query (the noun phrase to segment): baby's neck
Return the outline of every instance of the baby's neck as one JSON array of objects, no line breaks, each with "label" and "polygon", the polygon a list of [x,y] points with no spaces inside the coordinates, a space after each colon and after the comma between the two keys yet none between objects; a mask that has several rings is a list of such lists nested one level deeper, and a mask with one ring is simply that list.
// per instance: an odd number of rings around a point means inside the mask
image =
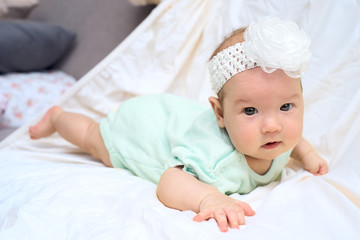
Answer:
[{"label": "baby's neck", "polygon": [[245,157],[250,168],[256,173],[260,175],[263,175],[267,173],[271,166],[273,160],[266,160],[254,158],[250,156],[246,155],[245,156]]}]

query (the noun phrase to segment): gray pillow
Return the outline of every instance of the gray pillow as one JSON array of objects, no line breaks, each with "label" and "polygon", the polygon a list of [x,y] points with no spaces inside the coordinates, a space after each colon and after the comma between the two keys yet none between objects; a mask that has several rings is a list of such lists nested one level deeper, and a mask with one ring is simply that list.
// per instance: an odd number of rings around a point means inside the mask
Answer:
[{"label": "gray pillow", "polygon": [[72,47],[75,39],[75,34],[59,26],[51,24],[34,21],[24,20],[0,20],[0,73],[38,71],[48,69],[55,65],[63,57],[67,54]]}]

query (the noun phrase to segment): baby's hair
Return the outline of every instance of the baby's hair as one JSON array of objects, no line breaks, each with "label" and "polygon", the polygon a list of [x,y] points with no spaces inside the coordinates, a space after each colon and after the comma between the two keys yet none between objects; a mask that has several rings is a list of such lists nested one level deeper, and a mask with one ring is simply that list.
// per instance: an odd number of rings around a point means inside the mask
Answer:
[{"label": "baby's hair", "polygon": [[[217,48],[213,53],[210,59],[212,59],[216,54],[225,49],[238,43],[244,42],[244,34],[247,28],[248,27],[245,27],[234,30],[229,36],[228,35],[225,39]],[[221,104],[224,96],[224,95],[222,90],[220,90],[217,95],[220,102]]]},{"label": "baby's hair", "polygon": [[237,43],[244,42],[244,32],[246,31],[247,27],[242,27],[244,28],[237,29],[232,32],[229,36],[225,37],[224,41],[221,43],[213,53],[210,59],[211,59],[219,52],[225,49],[226,48],[231,46]]}]

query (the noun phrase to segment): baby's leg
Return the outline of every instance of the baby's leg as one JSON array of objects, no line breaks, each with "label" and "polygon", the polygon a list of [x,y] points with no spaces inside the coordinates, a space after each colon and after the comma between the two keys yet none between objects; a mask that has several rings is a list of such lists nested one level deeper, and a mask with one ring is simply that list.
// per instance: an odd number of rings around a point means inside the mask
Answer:
[{"label": "baby's leg", "polygon": [[107,166],[112,166],[108,153],[100,133],[99,124],[90,118],[80,114],[63,111],[62,107],[56,106],[48,110],[48,111],[44,116],[36,125],[29,128],[29,134],[32,139],[37,139],[49,136],[57,131],[62,138],[79,147],[84,151],[91,154],[96,158],[101,160]]}]

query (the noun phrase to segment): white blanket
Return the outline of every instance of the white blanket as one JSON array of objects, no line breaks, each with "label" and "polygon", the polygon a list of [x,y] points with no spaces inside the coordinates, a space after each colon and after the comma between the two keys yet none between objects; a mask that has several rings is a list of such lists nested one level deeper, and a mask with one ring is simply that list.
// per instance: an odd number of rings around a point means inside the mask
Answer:
[{"label": "white blanket", "polygon": [[313,56],[308,71],[302,80],[306,107],[305,116],[304,135],[329,163],[329,174],[317,178],[292,163],[283,172],[281,182],[258,188],[248,195],[233,194],[233,197],[246,201],[256,210],[256,216],[246,218],[246,226],[221,234],[214,220],[198,223],[192,221],[194,213],[190,211],[182,212],[164,207],[156,198],[155,185],[130,174],[125,170],[108,168],[63,140],[57,135],[37,141],[30,140],[27,131],[28,125],[37,121],[40,116],[22,127],[0,144],[0,239],[205,239],[359,239],[360,233],[360,32],[360,2],[353,0],[330,0],[326,1],[310,0],[164,0],[132,34],[60,99],[58,103],[68,110],[80,112],[99,119],[125,99],[133,96],[158,92],[169,92],[197,100],[206,104],[210,91],[206,63],[215,48],[232,30],[246,25],[259,17],[272,15],[294,20],[311,36]]}]

